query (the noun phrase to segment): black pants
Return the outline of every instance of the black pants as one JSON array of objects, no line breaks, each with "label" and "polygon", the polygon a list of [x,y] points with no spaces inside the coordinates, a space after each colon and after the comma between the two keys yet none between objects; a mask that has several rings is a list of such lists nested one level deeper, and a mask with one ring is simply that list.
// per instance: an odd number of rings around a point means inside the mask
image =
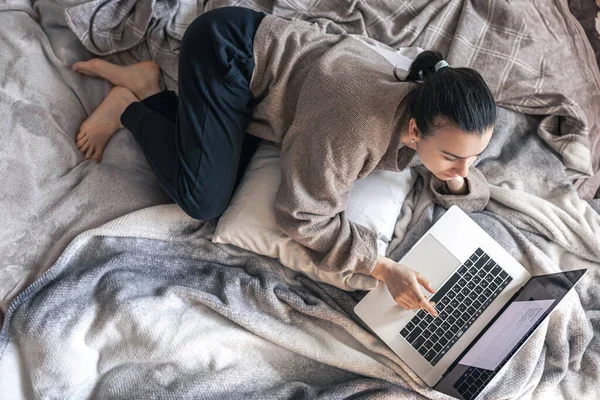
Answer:
[{"label": "black pants", "polygon": [[217,218],[226,208],[252,155],[256,149],[259,139],[245,133],[255,101],[249,89],[250,80],[254,69],[253,42],[256,31],[262,19],[267,14],[240,7],[223,7],[205,13],[197,17],[189,26],[182,39],[179,56],[178,97],[173,91],[164,91],[132,104],[121,115],[121,123],[133,133],[161,185],[170,196],[186,213],[195,218],[205,220]]}]

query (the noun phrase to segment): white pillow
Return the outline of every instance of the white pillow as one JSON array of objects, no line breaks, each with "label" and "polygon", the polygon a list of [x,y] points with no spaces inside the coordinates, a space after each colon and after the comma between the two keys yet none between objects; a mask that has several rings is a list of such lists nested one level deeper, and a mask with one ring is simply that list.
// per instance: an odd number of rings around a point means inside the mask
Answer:
[{"label": "white pillow", "polygon": [[[339,273],[327,272],[315,266],[304,247],[282,232],[275,222],[274,209],[274,202],[281,178],[280,159],[280,149],[272,143],[263,141],[254,155],[228,207],[219,219],[212,242],[230,244],[260,254],[278,259],[286,267],[302,272],[312,278],[335,286],[345,290],[370,290],[376,286],[378,280],[368,275],[353,272]],[[362,179],[356,181],[349,195],[346,209],[349,220],[362,225],[378,233],[378,253],[384,256],[392,234],[404,200],[416,181],[416,174],[409,169],[401,172],[377,171]]]}]

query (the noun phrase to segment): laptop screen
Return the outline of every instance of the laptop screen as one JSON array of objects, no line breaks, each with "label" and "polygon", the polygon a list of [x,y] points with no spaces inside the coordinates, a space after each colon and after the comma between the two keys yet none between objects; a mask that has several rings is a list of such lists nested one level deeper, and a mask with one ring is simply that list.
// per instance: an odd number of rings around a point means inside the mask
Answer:
[{"label": "laptop screen", "polygon": [[446,374],[435,387],[435,389],[460,399],[470,400],[476,398],[497,373],[533,333],[540,324],[584,274],[587,270],[575,270],[566,272],[533,277],[513,297],[451,366]]}]

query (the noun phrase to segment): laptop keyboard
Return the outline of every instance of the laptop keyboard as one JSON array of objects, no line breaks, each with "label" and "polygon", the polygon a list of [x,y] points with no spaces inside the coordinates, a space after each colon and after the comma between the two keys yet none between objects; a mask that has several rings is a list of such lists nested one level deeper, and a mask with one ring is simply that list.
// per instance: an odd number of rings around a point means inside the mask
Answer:
[{"label": "laptop keyboard", "polygon": [[435,308],[438,312],[438,317],[434,317],[425,311],[421,309],[399,333],[404,338],[433,366],[440,360],[511,281],[512,277],[497,264],[479,247],[457,270],[429,300],[435,302]]}]

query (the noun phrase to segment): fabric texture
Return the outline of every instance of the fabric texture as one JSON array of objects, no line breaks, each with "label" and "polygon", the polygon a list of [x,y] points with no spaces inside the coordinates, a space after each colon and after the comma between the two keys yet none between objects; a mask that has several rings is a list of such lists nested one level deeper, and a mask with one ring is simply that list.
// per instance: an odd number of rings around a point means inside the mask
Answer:
[{"label": "fabric texture", "polygon": [[[270,142],[263,142],[256,152],[230,204],[218,221],[212,242],[230,244],[256,253],[279,259],[284,266],[302,272],[313,279],[324,282],[345,290],[370,290],[376,286],[377,280],[370,276],[349,271],[345,273],[329,272],[315,266],[306,252],[305,248],[283,233],[276,224],[273,207],[276,193],[281,178],[280,159],[280,148]],[[346,209],[348,219],[369,229],[377,234],[378,254],[385,255],[389,243],[393,235],[396,221],[401,209],[402,204],[417,178],[417,172],[407,169],[401,172],[377,171],[355,182],[350,192]]]},{"label": "fabric texture", "polygon": [[[182,32],[199,13],[232,1],[163,1],[12,0],[0,3],[1,66],[6,75],[0,95],[0,126],[4,135],[0,152],[2,195],[0,206],[0,284],[6,316],[0,335],[0,382],[3,398],[220,398],[241,399],[320,398],[441,399],[441,395],[426,386],[407,366],[353,315],[352,309],[363,292],[345,292],[302,276],[274,260],[229,246],[210,243],[215,223],[194,221],[176,205],[155,205],[168,202],[132,135],[124,129],[111,138],[101,164],[83,161],[73,142],[79,125],[105,97],[110,87],[105,81],[79,76],[69,69],[72,62],[101,54],[123,65],[150,59],[159,62],[167,88],[176,91],[177,51]],[[533,274],[588,267],[588,274],[491,383],[481,398],[526,399],[595,399],[600,391],[600,303],[598,299],[600,276],[600,202],[580,200],[572,183],[574,170],[562,163],[577,142],[591,155],[599,113],[595,112],[597,69],[585,61],[586,45],[563,1],[463,1],[433,2],[422,0],[341,3],[272,1],[246,3],[259,10],[289,18],[303,18],[323,25],[328,32],[367,35],[393,47],[414,46],[442,51],[451,65],[469,66],[481,71],[503,101],[492,142],[477,166],[490,184],[490,200],[485,210],[469,215]],[[389,249],[390,258],[399,259],[444,212],[420,177],[404,202]],[[82,232],[111,221],[103,229],[71,240]],[[537,105],[536,116],[513,108]],[[556,123],[550,137],[542,137],[550,120]],[[564,146],[547,146],[553,137],[563,141]]]}]

